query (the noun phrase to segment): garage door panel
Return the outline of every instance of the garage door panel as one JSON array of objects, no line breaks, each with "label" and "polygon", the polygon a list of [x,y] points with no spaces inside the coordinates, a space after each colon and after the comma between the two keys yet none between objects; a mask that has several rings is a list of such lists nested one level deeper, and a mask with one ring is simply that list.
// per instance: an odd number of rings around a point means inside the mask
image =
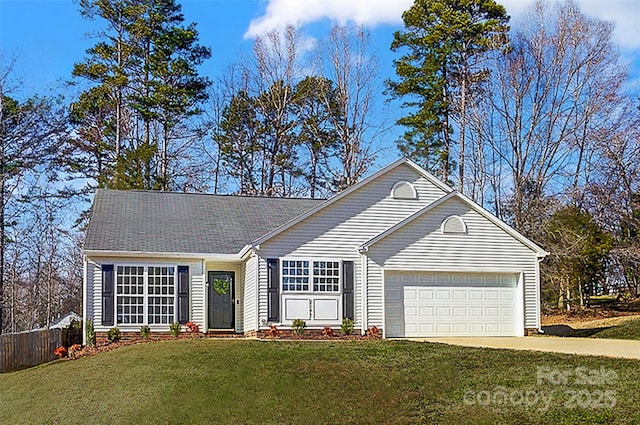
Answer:
[{"label": "garage door panel", "polygon": [[470,306],[469,309],[469,317],[482,317],[483,315],[483,308],[479,306]]},{"label": "garage door panel", "polygon": [[432,306],[421,306],[419,310],[419,315],[422,317],[434,317],[434,307]]},{"label": "garage door panel", "polygon": [[466,301],[468,297],[468,292],[465,290],[453,290],[452,293],[452,299],[459,301]]},{"label": "garage door panel", "polygon": [[517,277],[494,274],[466,273],[387,272],[385,276],[386,312],[387,336],[482,336],[516,335],[516,319],[515,296]]},{"label": "garage door panel", "polygon": [[434,297],[438,300],[450,300],[451,298],[451,290],[449,289],[440,289],[436,290],[436,297]]},{"label": "garage door panel", "polygon": [[417,299],[417,295],[418,289],[416,288],[406,288],[405,286],[404,295],[404,300],[412,300]]},{"label": "garage door panel", "polygon": [[497,290],[486,290],[484,293],[486,302],[487,301],[497,301],[500,299],[499,294]]},{"label": "garage door panel", "polygon": [[434,299],[434,290],[430,289],[422,288],[421,289],[419,293],[419,299],[425,299],[430,300]]},{"label": "garage door panel", "polygon": [[452,311],[454,317],[460,317],[467,318],[468,316],[468,314],[467,307],[459,306],[461,307],[453,307]]}]

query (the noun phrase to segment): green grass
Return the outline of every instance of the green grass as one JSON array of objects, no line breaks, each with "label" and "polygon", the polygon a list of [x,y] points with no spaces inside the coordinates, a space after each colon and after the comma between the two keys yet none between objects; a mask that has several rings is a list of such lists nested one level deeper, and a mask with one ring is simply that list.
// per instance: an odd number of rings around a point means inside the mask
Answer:
[{"label": "green grass", "polygon": [[[516,351],[480,349],[400,341],[265,341],[237,341],[198,339],[159,342],[127,347],[74,361],[60,361],[25,370],[0,375],[0,424],[60,423],[239,424],[302,424],[525,423],[603,423],[610,424],[639,422],[640,365],[638,361]],[[617,377],[604,382],[579,383],[578,374],[614,371]],[[514,396],[512,401],[479,405],[477,395],[494,395],[499,393]],[[552,396],[547,410],[539,403],[529,406],[517,403],[524,394],[533,402],[533,397]],[[554,381],[537,382],[538,366],[554,372]],[[610,405],[614,401],[614,408],[598,406],[598,402]],[[563,385],[560,375],[567,377]]]},{"label": "green grass", "polygon": [[590,336],[597,338],[620,339],[640,340],[640,319],[635,319],[633,320],[629,320],[624,322],[619,325],[614,326],[598,331]]}]

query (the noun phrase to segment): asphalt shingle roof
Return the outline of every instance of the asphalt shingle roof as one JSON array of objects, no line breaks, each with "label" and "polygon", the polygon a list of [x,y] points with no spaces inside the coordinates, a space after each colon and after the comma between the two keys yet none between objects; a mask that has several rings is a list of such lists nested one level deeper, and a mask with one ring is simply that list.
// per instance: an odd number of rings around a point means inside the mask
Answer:
[{"label": "asphalt shingle roof", "polygon": [[237,254],[244,246],[319,204],[324,201],[313,199],[276,198],[241,196],[175,193],[152,191],[126,191],[98,189],[95,195],[90,219],[86,234],[85,250],[96,250],[146,252],[198,253]]}]

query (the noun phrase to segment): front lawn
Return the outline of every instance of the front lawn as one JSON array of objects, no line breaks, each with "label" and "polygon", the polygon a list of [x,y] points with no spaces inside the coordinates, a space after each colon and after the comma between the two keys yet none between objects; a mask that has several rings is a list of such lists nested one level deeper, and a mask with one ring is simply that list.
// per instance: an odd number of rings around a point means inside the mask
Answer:
[{"label": "front lawn", "polygon": [[640,421],[637,401],[640,396],[640,365],[638,361],[516,351],[480,349],[403,341],[264,341],[195,339],[158,342],[131,346],[74,361],[60,361],[30,369],[0,375],[0,423],[127,423],[326,424],[501,423],[630,423]]},{"label": "front lawn", "polygon": [[598,338],[617,339],[629,339],[636,340],[640,339],[640,319],[634,319],[623,322],[618,325],[613,326],[599,331],[590,336]]}]

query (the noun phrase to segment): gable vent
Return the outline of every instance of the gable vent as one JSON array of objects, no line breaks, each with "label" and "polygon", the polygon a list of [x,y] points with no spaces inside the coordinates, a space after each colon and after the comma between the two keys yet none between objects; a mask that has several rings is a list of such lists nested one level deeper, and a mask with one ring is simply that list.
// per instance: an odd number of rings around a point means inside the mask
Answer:
[{"label": "gable vent", "polygon": [[406,181],[397,181],[393,186],[391,192],[391,196],[395,199],[416,199],[418,198],[416,189],[412,184]]},{"label": "gable vent", "polygon": [[466,233],[467,231],[466,225],[462,219],[459,216],[453,215],[445,219],[442,223],[441,230],[442,228],[442,233]]}]

